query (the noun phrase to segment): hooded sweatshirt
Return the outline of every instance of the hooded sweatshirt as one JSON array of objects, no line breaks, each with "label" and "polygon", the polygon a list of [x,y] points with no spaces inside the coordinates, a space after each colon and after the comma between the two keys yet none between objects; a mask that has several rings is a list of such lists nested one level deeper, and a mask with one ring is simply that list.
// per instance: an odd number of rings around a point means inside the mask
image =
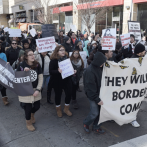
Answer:
[{"label": "hooded sweatshirt", "polygon": [[89,53],[87,48],[89,43],[91,42],[88,40],[86,41],[85,42],[85,48],[84,46],[83,51],[86,51],[87,53],[88,58],[89,57]]},{"label": "hooded sweatshirt", "polygon": [[106,62],[106,58],[101,52],[97,52],[94,57],[94,59],[91,64],[89,67],[88,65],[88,67],[84,73],[83,80],[85,93],[87,96],[91,101],[96,101],[94,102],[99,103],[101,100],[99,96],[101,85],[102,71],[102,67],[100,67],[102,64]]}]

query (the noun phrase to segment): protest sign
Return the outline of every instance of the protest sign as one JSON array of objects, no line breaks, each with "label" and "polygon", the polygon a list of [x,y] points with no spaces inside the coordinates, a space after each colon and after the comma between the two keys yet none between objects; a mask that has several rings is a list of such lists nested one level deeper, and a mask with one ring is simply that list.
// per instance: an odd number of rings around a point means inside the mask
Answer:
[{"label": "protest sign", "polygon": [[6,26],[4,29],[4,32],[8,32],[9,30],[8,26],[7,28]]},{"label": "protest sign", "polygon": [[[102,76],[100,95],[101,100],[103,101],[104,105],[101,106],[100,116],[100,120],[99,123],[101,123],[109,120],[113,120],[118,124],[120,125],[127,124],[135,120],[138,112],[140,108],[142,101],[144,100],[145,92],[147,85],[147,65],[146,67],[147,60],[147,56],[143,58],[142,57],[138,58],[126,59],[118,63],[113,62],[111,61],[107,61],[104,66]],[[113,71],[118,71],[116,72]]]},{"label": "protest sign", "polygon": [[0,84],[6,88],[11,90],[17,94],[17,95],[22,96],[28,96],[33,95],[34,92],[31,81],[31,74],[29,70],[29,72],[21,71],[15,73],[13,69],[10,65],[11,64],[7,64],[4,60],[0,59]]},{"label": "protest sign", "polygon": [[48,38],[36,39],[36,43],[38,48],[38,52],[40,53],[43,52],[52,51],[56,48],[55,39],[54,37],[46,37]]},{"label": "protest sign", "polygon": [[57,38],[58,40],[58,36],[56,28],[54,24],[46,24],[41,26],[42,30],[42,38],[50,37],[54,36],[56,40]]},{"label": "protest sign", "polygon": [[24,37],[27,38],[27,34],[23,33]]},{"label": "protest sign", "polygon": [[74,74],[74,70],[72,65],[70,59],[66,59],[66,60],[59,62],[59,67],[62,71],[62,75],[61,73],[62,77],[62,79],[66,79],[65,78],[70,76]]},{"label": "protest sign", "polygon": [[9,27],[9,37],[22,37],[21,34],[21,29],[10,29]]},{"label": "protest sign", "polygon": [[71,24],[70,27],[70,29],[74,32],[78,31],[77,30],[77,27],[75,25]]},{"label": "protest sign", "polygon": [[[83,60],[84,64],[84,68],[88,67],[87,66],[87,61],[86,56],[87,58],[87,52],[85,51],[81,51],[79,52],[81,57]],[[72,54],[72,52],[70,52],[69,55],[70,57]]]},{"label": "protest sign", "polygon": [[35,38],[36,32],[37,31],[33,28],[30,30],[29,31],[33,38],[34,36]]},{"label": "protest sign", "polygon": [[128,23],[128,29],[130,34],[131,36],[131,34],[135,36],[135,40],[137,44],[138,41],[141,41],[141,35],[140,22],[130,21]]},{"label": "protest sign", "polygon": [[102,30],[102,39],[103,37],[102,41],[103,39],[102,44],[102,50],[115,50],[116,40],[116,28],[109,28],[111,29],[106,29]]},{"label": "protest sign", "polygon": [[130,33],[125,34],[121,35],[120,34],[121,42],[123,47],[126,46],[128,46],[130,43]]}]

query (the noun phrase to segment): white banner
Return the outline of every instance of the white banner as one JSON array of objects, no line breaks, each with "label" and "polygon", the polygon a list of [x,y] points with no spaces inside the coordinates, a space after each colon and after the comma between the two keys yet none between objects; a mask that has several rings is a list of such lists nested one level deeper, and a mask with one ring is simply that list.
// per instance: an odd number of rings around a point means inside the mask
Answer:
[{"label": "white banner", "polygon": [[120,34],[121,42],[123,47],[126,46],[128,46],[130,42],[130,33],[125,34],[121,35]]},{"label": "white banner", "polygon": [[22,37],[21,34],[21,29],[10,29],[9,27],[9,35],[10,33],[9,37]]},{"label": "white banner", "polygon": [[138,22],[128,22],[129,29],[129,33],[134,35],[135,37],[136,42],[141,41],[141,34],[140,23]]},{"label": "white banner", "polygon": [[62,79],[66,79],[65,78],[70,76],[74,74],[74,70],[72,65],[70,59],[67,59],[61,62],[59,62],[59,67],[62,71]]},{"label": "white banner", "polygon": [[106,121],[110,120],[114,120],[116,123],[120,125],[127,124],[135,120],[136,120],[137,114],[141,105],[141,103],[144,99],[146,89],[147,85],[147,65],[146,67],[147,60],[147,56],[143,58],[141,57],[139,58],[125,59],[119,63],[116,63],[111,61],[107,61],[104,66],[103,71],[101,85],[100,97],[104,104],[101,108],[100,115],[100,119],[99,124]]},{"label": "white banner", "polygon": [[102,46],[102,50],[115,50],[116,44],[116,28],[108,28],[110,29],[106,29],[102,30],[102,39],[103,37]]},{"label": "white banner", "polygon": [[38,48],[38,52],[40,53],[43,52],[52,51],[56,48],[55,39],[54,37],[46,37],[48,38],[36,39],[36,43]]},{"label": "white banner", "polygon": [[[81,57],[83,60],[84,64],[84,68],[88,67],[87,66],[87,61],[86,56],[87,58],[87,52],[85,51],[81,51],[79,52]],[[73,55],[72,54],[72,52],[69,52],[69,56]]]}]

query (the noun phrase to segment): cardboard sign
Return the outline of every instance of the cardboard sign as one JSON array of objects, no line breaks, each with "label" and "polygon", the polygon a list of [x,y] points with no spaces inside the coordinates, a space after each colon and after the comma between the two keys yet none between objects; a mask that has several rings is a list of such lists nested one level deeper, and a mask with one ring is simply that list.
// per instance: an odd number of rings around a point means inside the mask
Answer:
[{"label": "cardboard sign", "polygon": [[48,38],[36,39],[36,43],[38,48],[38,52],[41,53],[42,52],[53,51],[56,47],[55,38],[53,37],[46,37]]},{"label": "cardboard sign", "polygon": [[116,63],[111,61],[107,61],[104,66],[102,76],[101,84],[100,97],[104,104],[101,107],[100,115],[100,119],[99,123],[101,123],[109,120],[113,120],[118,124],[120,125],[127,124],[135,120],[136,120],[137,114],[140,108],[141,104],[144,99],[146,93],[147,81],[147,65],[146,67],[147,60],[147,56],[145,57],[125,59],[119,63]]},{"label": "cardboard sign", "polygon": [[35,38],[36,32],[36,30],[33,28],[29,31],[33,38],[34,36]]},{"label": "cardboard sign", "polygon": [[102,30],[102,37],[103,35],[102,39],[103,37],[102,42],[102,50],[115,50],[116,42],[116,28],[109,28],[111,29],[106,29]]},{"label": "cardboard sign", "polygon": [[135,22],[129,21],[128,24],[129,29],[128,27],[128,29],[129,33],[134,35],[135,37],[136,43],[139,41],[141,41],[141,35],[140,22]]},{"label": "cardboard sign", "polygon": [[58,36],[56,28],[54,24],[46,24],[41,26],[42,28],[42,38],[50,37],[54,36],[56,40],[57,38],[58,40]]},{"label": "cardboard sign", "polygon": [[10,33],[9,37],[22,37],[21,34],[21,29],[9,29],[9,35]]},{"label": "cardboard sign", "polygon": [[121,35],[120,34],[121,42],[123,47],[126,46],[128,46],[130,42],[130,33],[125,34]]},{"label": "cardboard sign", "polygon": [[74,70],[72,65],[70,59],[67,59],[61,62],[59,62],[59,67],[62,71],[62,75],[61,73],[62,76],[62,79],[66,79],[65,78],[70,76],[74,74]]},{"label": "cardboard sign", "polygon": [[4,32],[8,32],[9,30],[8,26],[7,28],[6,26],[4,29]]},{"label": "cardboard sign", "polygon": [[[84,64],[84,68],[88,67],[87,66],[87,57],[86,59],[87,55],[87,52],[85,51],[81,51],[79,52],[81,57],[83,60]],[[72,54],[72,52],[70,52],[69,55],[70,57]]]},{"label": "cardboard sign", "polygon": [[71,24],[70,27],[70,29],[74,32],[78,31],[77,30],[77,27],[75,25]]},{"label": "cardboard sign", "polygon": [[0,59],[0,84],[6,88],[11,90],[17,94],[17,95],[22,96],[28,96],[33,95],[34,91],[32,85],[31,79],[31,75],[30,71],[28,72],[23,71],[15,72],[14,71],[12,67],[11,68],[10,64],[7,64],[4,60]]}]

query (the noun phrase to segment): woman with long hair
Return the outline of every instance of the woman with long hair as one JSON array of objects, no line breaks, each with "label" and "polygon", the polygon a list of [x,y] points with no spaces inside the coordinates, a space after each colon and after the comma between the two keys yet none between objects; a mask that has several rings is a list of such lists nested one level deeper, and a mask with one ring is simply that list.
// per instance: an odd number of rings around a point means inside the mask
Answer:
[{"label": "woman with long hair", "polygon": [[52,55],[51,54],[51,59],[50,63],[49,70],[51,77],[50,82],[52,82],[52,85],[54,89],[55,93],[55,99],[56,109],[58,117],[62,117],[61,104],[62,89],[64,89],[65,95],[66,95],[65,100],[64,113],[65,113],[69,116],[72,116],[72,114],[69,109],[69,105],[71,100],[72,86],[71,76],[64,79],[62,79],[61,73],[62,75],[62,70],[59,68],[58,63],[67,59],[68,57],[68,55],[65,49],[62,45],[60,45],[56,47]]},{"label": "woman with long hair", "polygon": [[40,106],[41,94],[40,92],[42,87],[43,81],[43,77],[42,70],[40,65],[35,59],[35,57],[33,51],[30,49],[29,49],[25,51],[24,56],[24,61],[18,65],[17,71],[30,71],[31,73],[31,77],[32,85],[35,91],[33,95],[29,96],[24,96],[26,97],[20,96],[19,97],[19,101],[21,102],[21,106],[24,108],[26,120],[26,125],[28,130],[30,131],[34,131],[35,129],[33,125],[35,122],[34,114],[39,110]]},{"label": "woman with long hair", "polygon": [[74,109],[78,109],[78,104],[76,98],[76,92],[79,87],[79,83],[80,79],[82,76],[84,67],[84,63],[80,55],[79,50],[74,50],[70,58],[72,64],[74,69],[75,70],[77,71],[75,75],[72,76],[72,104]]}]

